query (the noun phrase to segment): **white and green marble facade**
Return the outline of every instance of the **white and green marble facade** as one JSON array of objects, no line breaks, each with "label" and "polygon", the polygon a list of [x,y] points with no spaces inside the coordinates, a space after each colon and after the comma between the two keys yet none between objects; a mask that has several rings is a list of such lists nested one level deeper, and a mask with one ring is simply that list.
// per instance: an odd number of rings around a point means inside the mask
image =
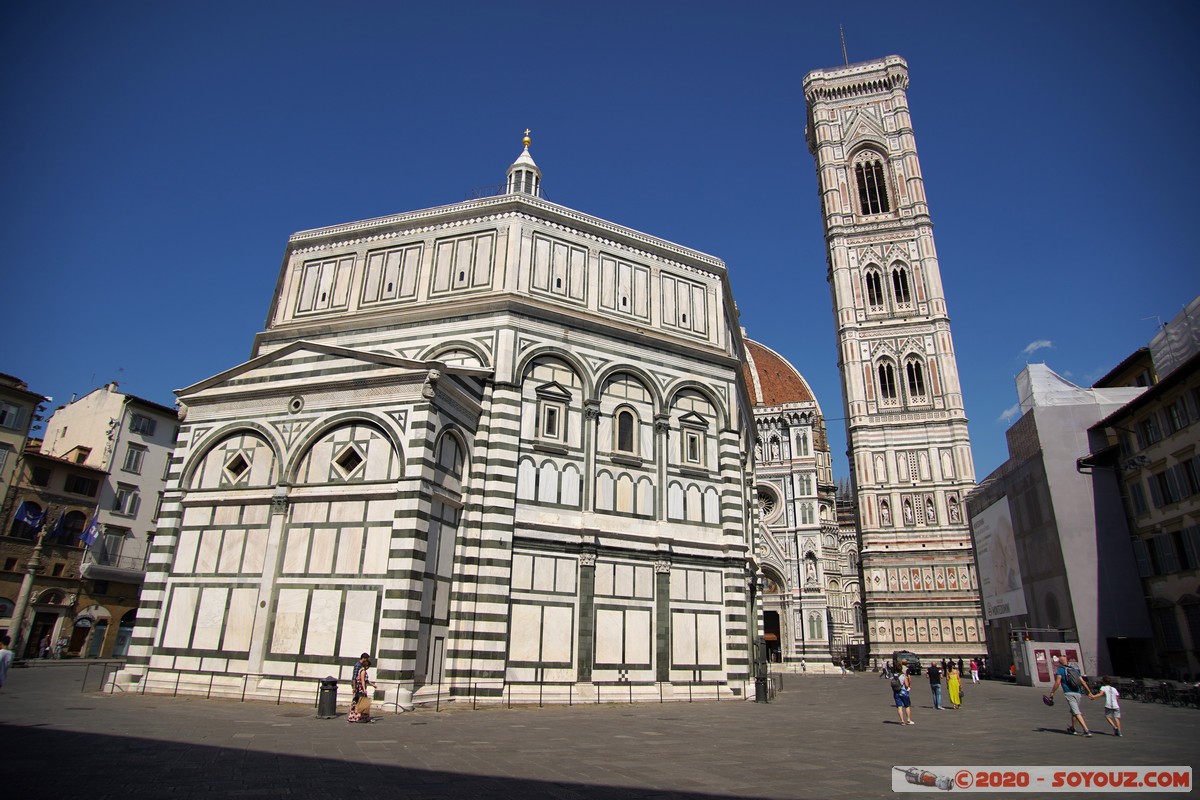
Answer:
[{"label": "white and green marble facade", "polygon": [[744,691],[755,624],[750,591],[754,573],[749,495],[753,426],[740,370],[741,340],[724,264],[715,258],[547,202],[532,194],[518,193],[299,233],[290,238],[269,316],[249,362],[178,392],[185,414],[148,571],[130,662],[116,680],[162,690],[310,700],[322,676],[348,678],[355,656],[367,650],[377,658],[377,681],[392,701],[397,693],[582,700],[618,690],[636,697],[685,696],[687,683],[732,695]]}]

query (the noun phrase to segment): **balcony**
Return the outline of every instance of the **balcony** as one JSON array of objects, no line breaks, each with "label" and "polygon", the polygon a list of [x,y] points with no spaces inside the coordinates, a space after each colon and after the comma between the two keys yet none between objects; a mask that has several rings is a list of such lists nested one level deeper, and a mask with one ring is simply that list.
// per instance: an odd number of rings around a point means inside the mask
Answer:
[{"label": "balcony", "polygon": [[87,579],[113,581],[123,583],[142,583],[145,576],[145,565],[147,553],[134,556],[111,555],[100,549],[90,549],[85,553],[81,568],[81,576]]}]

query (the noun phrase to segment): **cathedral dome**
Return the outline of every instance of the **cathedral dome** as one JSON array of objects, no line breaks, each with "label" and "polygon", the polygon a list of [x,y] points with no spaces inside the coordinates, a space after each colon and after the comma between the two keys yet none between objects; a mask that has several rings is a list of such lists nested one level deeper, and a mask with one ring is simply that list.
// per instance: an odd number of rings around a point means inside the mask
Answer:
[{"label": "cathedral dome", "polygon": [[813,394],[807,383],[797,370],[779,354],[757,342],[745,338],[745,357],[743,368],[752,402],[755,406],[777,406],[794,403],[815,403]]}]

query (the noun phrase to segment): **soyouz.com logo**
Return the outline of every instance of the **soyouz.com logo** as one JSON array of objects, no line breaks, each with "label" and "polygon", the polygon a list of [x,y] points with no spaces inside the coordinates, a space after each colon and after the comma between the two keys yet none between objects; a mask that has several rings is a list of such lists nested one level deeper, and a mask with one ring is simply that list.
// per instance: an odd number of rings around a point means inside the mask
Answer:
[{"label": "soyouz.com logo", "polygon": [[898,792],[928,792],[957,791],[1014,793],[1021,792],[1190,792],[1192,788],[1192,770],[1189,766],[913,766],[895,766],[892,770],[892,790]]}]

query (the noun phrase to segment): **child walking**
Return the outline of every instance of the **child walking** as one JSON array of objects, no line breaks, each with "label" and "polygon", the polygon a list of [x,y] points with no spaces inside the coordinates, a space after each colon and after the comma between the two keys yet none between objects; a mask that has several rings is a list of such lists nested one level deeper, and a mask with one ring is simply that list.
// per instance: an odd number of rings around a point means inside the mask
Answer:
[{"label": "child walking", "polygon": [[1122,737],[1121,715],[1119,703],[1119,691],[1116,687],[1111,685],[1111,679],[1106,676],[1101,679],[1101,687],[1097,693],[1089,694],[1089,699],[1097,699],[1104,696],[1105,708],[1105,717],[1114,731],[1114,736]]}]

